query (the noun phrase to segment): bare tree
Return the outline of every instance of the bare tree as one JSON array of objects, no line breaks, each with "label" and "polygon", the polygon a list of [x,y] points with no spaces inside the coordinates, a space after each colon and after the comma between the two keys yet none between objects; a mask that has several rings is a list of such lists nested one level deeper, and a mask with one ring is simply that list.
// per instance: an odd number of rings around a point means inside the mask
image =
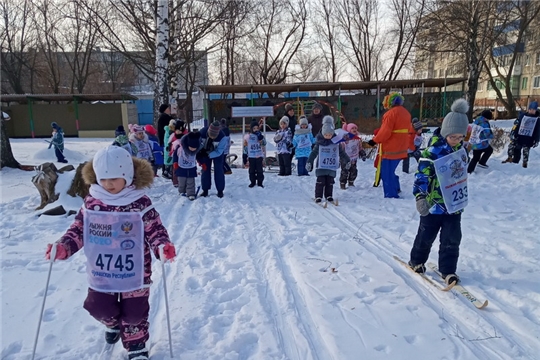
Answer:
[{"label": "bare tree", "polygon": [[[155,56],[154,79],[155,83],[154,92],[154,109],[157,110],[160,104],[168,104],[169,100],[168,83],[167,79],[169,63],[168,55],[169,43],[169,0],[158,0],[157,5],[155,25]],[[155,122],[157,122],[157,111],[153,111],[156,115]]]},{"label": "bare tree", "polygon": [[426,0],[391,0],[391,15],[389,16],[392,26],[386,38],[388,42],[385,44],[385,48],[391,50],[392,54],[392,61],[385,73],[384,80],[395,80],[406,66],[412,62],[410,56],[415,45],[417,36],[420,29],[421,20],[425,12]]},{"label": "bare tree", "polygon": [[[231,12],[230,7],[236,6],[238,2],[213,0],[202,1],[198,0],[182,0],[175,2],[175,6],[172,10],[171,23],[171,38],[169,59],[171,79],[170,93],[176,98],[177,108],[182,111],[184,119],[191,123],[192,111],[192,97],[197,83],[207,83],[207,54],[216,49],[223,43],[223,38],[210,36],[221,22],[227,19]],[[181,99],[180,94],[185,94],[185,98]]]},{"label": "bare tree", "polygon": [[95,29],[99,32],[101,41],[107,49],[118,52],[127,59],[149,80],[153,82],[155,73],[156,41],[156,14],[158,1],[126,0],[105,1],[98,7],[94,0],[78,0],[92,16],[90,18]]},{"label": "bare tree", "polygon": [[[116,51],[101,51],[97,57],[101,65],[102,72],[104,75],[104,81],[110,83],[109,91],[114,93],[123,85],[126,78],[126,72],[128,72],[130,67],[128,63],[128,59],[120,53]],[[133,81],[129,81],[129,84],[133,84]]]},{"label": "bare tree", "polygon": [[9,137],[6,130],[4,122],[9,119],[4,119],[4,113],[0,111],[0,169],[4,167],[20,168],[20,165],[14,157],[12,151],[11,145],[10,144]]},{"label": "bare tree", "polygon": [[63,73],[59,56],[63,56],[60,52],[60,48],[58,44],[58,37],[60,30],[59,25],[64,18],[60,10],[56,7],[56,3],[51,0],[40,0],[33,3],[35,10],[34,19],[35,31],[40,58],[40,68],[39,75],[46,85],[46,89],[41,90],[40,92],[47,93],[49,89],[54,93],[59,93],[62,80]]},{"label": "bare tree", "polygon": [[[24,84],[29,77],[29,72],[33,71],[33,64],[35,59],[36,53],[33,47],[35,43],[34,37],[31,31],[32,7],[32,2],[29,0],[0,0],[0,15],[2,19],[2,26],[0,26],[1,55],[2,87],[2,92],[12,92],[20,94],[25,93],[32,90],[33,84]],[[4,85],[4,81],[9,87],[7,89]]]},{"label": "bare tree", "polygon": [[324,73],[323,69],[324,65],[322,57],[316,53],[308,51],[299,50],[295,55],[294,66],[295,64],[295,70],[290,76],[295,79],[301,82],[305,82],[319,80],[327,80],[325,79],[321,79],[320,75]]},{"label": "bare tree", "polygon": [[[488,80],[496,94],[498,99],[503,105],[511,118],[516,116],[516,112],[515,97],[513,91],[514,70],[516,65],[520,65],[526,59],[521,59],[521,55],[523,51],[524,39],[526,33],[530,28],[532,21],[537,19],[540,12],[540,3],[532,1],[519,1],[517,2],[506,2],[500,5],[499,10],[494,15],[497,19],[497,27],[505,30],[493,33],[496,37],[493,42],[496,47],[489,54],[488,59],[482,59],[482,63],[487,74]],[[499,86],[500,83],[502,86],[502,92]],[[517,86],[521,86],[518,82]]]},{"label": "bare tree", "polygon": [[467,75],[467,83],[466,98],[470,105],[468,115],[471,119],[474,108],[474,103],[482,68],[482,61],[492,49],[493,41],[497,36],[494,32],[501,31],[496,28],[493,15],[497,10],[497,1],[481,0],[457,0],[453,1],[441,0],[437,0],[427,9],[431,12],[423,20],[423,27],[430,29],[429,44],[418,44],[422,48],[438,52],[458,54],[464,59]]},{"label": "bare tree", "polygon": [[291,64],[306,36],[307,20],[307,0],[269,0],[267,1],[259,1],[255,6],[255,13],[252,20],[256,26],[253,32],[249,34],[243,51],[248,55],[249,63],[255,65],[257,71],[250,74],[252,83],[275,84],[283,83],[291,74]]},{"label": "bare tree", "polygon": [[366,81],[374,80],[378,78],[378,66],[382,49],[382,45],[379,39],[378,8],[378,0],[336,0],[338,22],[345,35],[344,40],[340,41],[340,46],[361,80]]},{"label": "bare tree", "polygon": [[321,54],[325,62],[326,71],[328,75],[328,80],[332,82],[337,82],[343,67],[343,61],[340,61],[339,53],[339,43],[337,39],[341,35],[336,12],[336,2],[333,0],[318,0],[312,10],[313,16],[312,24],[316,32]]},{"label": "bare tree", "polygon": [[236,61],[241,59],[241,54],[239,53],[237,44],[245,38],[246,34],[253,30],[247,24],[245,19],[253,13],[253,6],[252,2],[241,0],[231,0],[228,5],[227,12],[224,16],[224,20],[219,23],[214,32],[218,41],[221,41],[221,46],[219,47],[217,59],[217,66],[219,69],[221,85],[232,85],[236,84],[238,80],[236,74],[239,65]]}]

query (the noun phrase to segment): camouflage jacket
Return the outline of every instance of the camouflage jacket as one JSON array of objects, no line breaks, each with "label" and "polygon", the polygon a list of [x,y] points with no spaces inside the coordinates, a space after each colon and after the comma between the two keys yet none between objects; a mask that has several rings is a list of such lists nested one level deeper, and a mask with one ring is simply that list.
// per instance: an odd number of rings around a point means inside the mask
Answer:
[{"label": "camouflage jacket", "polygon": [[[415,180],[413,186],[413,193],[417,199],[422,196],[426,198],[430,206],[430,214],[448,214],[441,191],[439,181],[436,175],[433,161],[459,150],[463,146],[462,142],[452,148],[440,134],[440,129],[436,129],[432,137],[429,141],[428,146],[422,153],[418,166],[418,170],[415,175]],[[462,210],[455,213],[461,213]]]}]

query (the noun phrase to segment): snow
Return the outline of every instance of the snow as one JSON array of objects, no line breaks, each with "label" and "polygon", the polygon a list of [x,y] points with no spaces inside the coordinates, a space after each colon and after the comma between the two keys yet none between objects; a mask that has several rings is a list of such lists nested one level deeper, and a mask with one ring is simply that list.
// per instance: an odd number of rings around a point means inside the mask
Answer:
[{"label": "snow", "polygon": [[[219,200],[212,189],[208,198],[199,198],[192,202],[178,194],[169,181],[159,177],[149,193],[179,253],[175,262],[166,264],[174,358],[186,360],[281,359],[446,359],[538,359],[540,355],[540,224],[537,219],[540,194],[540,149],[532,149],[528,170],[514,164],[501,164],[507,153],[495,153],[489,161],[489,169],[479,169],[469,177],[470,201],[462,219],[463,237],[458,268],[464,286],[480,299],[489,299],[489,307],[479,311],[459,295],[438,291],[395,261],[393,255],[407,259],[419,222],[411,192],[414,175],[400,173],[403,199],[382,199],[382,188],[372,188],[374,171],[372,159],[360,164],[356,187],[333,192],[341,204],[324,209],[312,202],[316,177],[280,177],[267,171],[264,188],[249,189],[247,169],[235,169],[226,179],[225,197]],[[5,168],[0,171],[1,195],[0,207],[2,330],[1,360],[30,360],[49,264],[43,257],[47,244],[56,241],[70,225],[74,216],[38,217],[34,210],[40,203],[39,193],[30,180],[34,173]],[[103,327],[82,308],[87,290],[84,253],[80,252],[67,261],[54,262],[37,349],[37,359],[97,359],[103,346]],[[150,302],[150,353],[153,360],[170,359],[161,264],[155,260]],[[34,165],[55,160],[54,154],[41,139],[12,139],[13,154],[21,163]],[[86,160],[113,139],[66,139],[66,158],[74,165]],[[78,209],[83,200],[63,195],[56,204]],[[58,190],[68,188],[72,173],[61,175]],[[117,344],[110,359],[125,359],[125,351]],[[240,135],[234,135],[233,153],[240,154]],[[429,259],[437,263],[437,241]],[[499,127],[510,128],[512,121],[495,123]]]}]

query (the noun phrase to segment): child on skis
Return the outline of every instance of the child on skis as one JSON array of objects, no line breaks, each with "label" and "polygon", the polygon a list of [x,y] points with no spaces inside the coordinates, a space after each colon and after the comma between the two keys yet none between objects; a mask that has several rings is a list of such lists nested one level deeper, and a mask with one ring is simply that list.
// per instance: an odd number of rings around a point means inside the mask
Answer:
[{"label": "child on skis", "polygon": [[484,110],[478,118],[473,121],[471,135],[469,141],[472,146],[473,156],[468,165],[468,174],[473,173],[477,165],[482,168],[488,168],[487,161],[493,152],[493,148],[490,144],[490,140],[495,138],[488,120],[492,120],[492,114],[490,110]]},{"label": "child on skis", "polygon": [[180,143],[173,155],[173,168],[178,180],[178,190],[180,194],[188,197],[191,201],[195,200],[196,194],[195,178],[197,177],[197,168],[196,155],[202,147],[200,132],[190,132],[181,138]]},{"label": "child on skis", "polygon": [[154,160],[154,162],[152,166],[154,171],[154,175],[157,176],[158,169],[163,167],[164,161],[163,147],[160,146],[160,142],[157,136],[157,130],[151,125],[149,124],[144,127],[145,132],[148,137],[149,143],[151,147]]},{"label": "child on skis", "polygon": [[94,318],[106,326],[105,341],[111,345],[121,339],[124,347],[128,352],[128,358],[140,360],[148,359],[148,350],[145,343],[149,338],[149,297],[152,267],[151,251],[158,260],[160,256],[159,248],[162,248],[165,257],[162,261],[173,260],[176,255],[175,247],[170,241],[168,234],[144,189],[152,184],[154,177],[150,164],[142,159],[133,158],[126,150],[111,145],[98,151],[91,162],[86,163],[82,171],[83,180],[90,186],[89,193],[69,229],[56,243],[47,245],[46,258],[50,259],[52,247],[56,247],[55,260],[66,260],[84,247],[89,287],[84,307]]},{"label": "child on skis", "polygon": [[259,130],[259,124],[257,120],[252,120],[250,125],[251,133],[246,135],[244,139],[244,146],[247,150],[247,153],[249,165],[249,176],[250,182],[249,187],[252,188],[257,184],[258,186],[263,187],[264,174],[263,170],[264,150],[267,143],[265,137]]},{"label": "child on skis", "polygon": [[152,164],[154,163],[154,159],[152,149],[149,142],[148,137],[145,133],[143,126],[130,124],[130,142],[134,144],[137,149],[137,153],[136,158],[143,159],[147,161]]},{"label": "child on skis", "polygon": [[64,150],[64,134],[63,129],[55,122],[51,122],[52,132],[52,137],[49,143],[49,149],[54,146],[55,153],[58,162],[64,163],[68,163],[63,154]]},{"label": "child on skis", "polygon": [[333,195],[333,188],[334,180],[336,176],[336,172],[340,164],[340,160],[346,164],[345,168],[350,169],[350,159],[342,147],[337,142],[331,141],[335,137],[333,117],[327,115],[323,119],[323,124],[320,132],[316,138],[316,142],[307,162],[306,168],[308,172],[312,171],[315,158],[317,158],[316,169],[316,174],[317,178],[315,190],[315,203],[321,203],[323,195],[330,202],[334,202]]},{"label": "child on skis", "polygon": [[413,138],[414,150],[408,149],[408,153],[407,158],[403,159],[402,172],[409,173],[410,158],[412,157],[416,159],[418,164],[420,157],[421,153],[420,148],[422,144],[423,140],[422,134],[423,132],[423,125],[418,118],[412,118],[412,124],[414,132],[410,135]]},{"label": "child on skis", "polygon": [[295,149],[295,155],[298,161],[297,166],[298,176],[309,176],[309,175],[306,169],[306,164],[309,156],[311,152],[312,145],[315,143],[315,139],[312,134],[312,126],[308,123],[308,119],[304,116],[300,116],[299,123],[300,124],[296,125],[295,134],[292,143]]},{"label": "child on skis", "polygon": [[423,151],[415,177],[413,190],[416,200],[416,208],[420,215],[420,222],[417,234],[410,255],[409,265],[417,273],[425,273],[425,263],[428,259],[431,247],[438,233],[440,232],[440,241],[438,267],[447,285],[459,282],[459,278],[456,273],[460,242],[462,237],[461,226],[461,214],[468,202],[467,181],[467,166],[468,158],[467,153],[463,146],[463,140],[467,132],[468,122],[467,112],[468,105],[465,99],[458,99],[451,105],[451,112],[447,114],[443,121],[441,128],[435,130],[427,148]]},{"label": "child on skis", "polygon": [[120,124],[115,131],[115,140],[114,140],[112,145],[124,148],[124,149],[130,153],[130,155],[135,156],[137,155],[137,148],[134,144],[130,142],[128,137],[126,134],[124,127]]},{"label": "child on skis", "polygon": [[358,174],[357,165],[357,161],[360,157],[364,162],[366,159],[366,154],[362,146],[362,141],[359,136],[357,124],[351,123],[347,124],[343,124],[342,128],[354,136],[345,140],[341,145],[350,159],[351,164],[349,169],[342,165],[340,179],[340,189],[346,189],[347,182],[349,187],[354,187],[354,182]]},{"label": "child on skis", "polygon": [[274,137],[274,141],[277,149],[279,166],[280,170],[279,171],[278,176],[288,176],[292,174],[291,165],[292,134],[289,128],[289,117],[284,116],[280,119],[279,124],[280,127],[277,131]]}]

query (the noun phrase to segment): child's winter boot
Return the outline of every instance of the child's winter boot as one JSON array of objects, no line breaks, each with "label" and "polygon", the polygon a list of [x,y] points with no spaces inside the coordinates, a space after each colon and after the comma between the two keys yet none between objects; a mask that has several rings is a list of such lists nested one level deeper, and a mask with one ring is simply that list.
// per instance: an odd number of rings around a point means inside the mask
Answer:
[{"label": "child's winter boot", "polygon": [[426,268],[424,264],[421,264],[413,265],[409,260],[408,264],[414,272],[421,274],[423,274],[426,272]]},{"label": "child's winter boot", "polygon": [[316,204],[317,203],[321,203],[322,202],[322,198],[319,197],[315,199]]},{"label": "child's winter boot", "polygon": [[511,163],[513,162],[513,158],[512,157],[508,157],[508,158],[501,162],[504,163]]},{"label": "child's winter boot", "polygon": [[346,183],[340,183],[340,188],[344,190],[346,189]]},{"label": "child's winter boot", "polygon": [[523,168],[527,168],[528,164],[526,161],[522,161],[524,162],[522,164]]},{"label": "child's winter boot", "polygon": [[107,327],[105,333],[105,339],[106,343],[111,344],[115,344],[120,338],[121,334],[120,330],[120,326],[115,326],[113,327]]},{"label": "child's winter boot", "polygon": [[455,274],[442,274],[442,277],[447,285],[449,285],[453,283],[457,284],[460,280],[458,276]]},{"label": "child's winter boot", "polygon": [[131,360],[148,360],[149,356],[148,349],[146,349],[145,344],[146,343],[140,343],[129,347],[128,354],[128,359]]},{"label": "child's winter boot", "polygon": [[348,184],[349,187],[354,187],[355,186],[353,181],[349,181]]}]

